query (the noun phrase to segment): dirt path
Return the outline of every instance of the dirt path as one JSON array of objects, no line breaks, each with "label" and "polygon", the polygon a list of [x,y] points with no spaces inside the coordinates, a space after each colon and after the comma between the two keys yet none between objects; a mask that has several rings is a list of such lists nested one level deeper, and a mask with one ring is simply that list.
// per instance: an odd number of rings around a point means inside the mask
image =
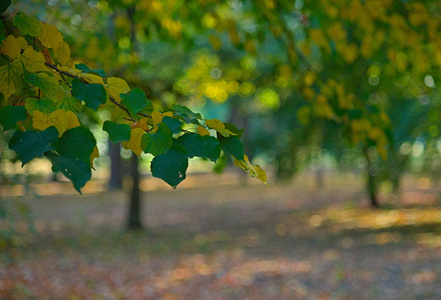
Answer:
[{"label": "dirt path", "polygon": [[[239,179],[229,181],[214,177],[193,177],[178,192],[159,186],[143,194],[144,204],[143,216],[149,230],[139,233],[128,233],[123,231],[126,206],[126,194],[121,192],[86,194],[80,197],[74,194],[43,196],[31,200],[37,233],[26,240],[25,246],[12,248],[3,253],[0,268],[0,299],[438,299],[441,294],[441,211],[436,205],[438,198],[437,191],[420,189],[410,181],[403,197],[403,204],[394,208],[373,211],[367,208],[361,184],[354,176],[328,178],[325,190],[316,190],[311,177],[298,178],[293,185],[268,188],[258,184],[243,186],[235,184]],[[153,187],[152,181],[145,181],[145,186]],[[223,184],[213,186],[216,181]]]}]

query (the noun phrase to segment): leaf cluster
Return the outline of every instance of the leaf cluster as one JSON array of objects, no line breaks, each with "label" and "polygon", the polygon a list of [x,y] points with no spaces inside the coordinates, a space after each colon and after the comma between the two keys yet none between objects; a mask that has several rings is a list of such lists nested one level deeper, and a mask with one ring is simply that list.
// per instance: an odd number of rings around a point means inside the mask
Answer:
[{"label": "leaf cluster", "polygon": [[239,167],[266,183],[266,174],[260,167],[251,165],[244,153],[243,146],[240,140],[242,133],[234,124],[224,123],[216,119],[206,119],[184,106],[174,105],[165,111],[159,111],[146,96],[143,89],[130,87],[124,79],[115,77],[107,77],[103,69],[94,70],[82,63],[76,63],[71,56],[70,48],[56,27],[39,21],[33,17],[18,12],[12,19],[0,22],[0,92],[3,97],[0,108],[0,123],[4,130],[15,130],[8,146],[16,152],[23,165],[35,158],[45,155],[51,162],[53,171],[62,173],[73,182],[74,187],[80,192],[82,187],[90,180],[94,159],[99,156],[96,139],[81,118],[83,113],[95,113],[102,110],[110,111],[111,119],[99,121],[113,143],[121,142],[126,149],[131,149],[138,157],[142,152],[154,155],[151,165],[152,176],[160,178],[175,188],[186,176],[189,158],[200,157],[213,161],[217,160],[223,152],[233,156]]}]

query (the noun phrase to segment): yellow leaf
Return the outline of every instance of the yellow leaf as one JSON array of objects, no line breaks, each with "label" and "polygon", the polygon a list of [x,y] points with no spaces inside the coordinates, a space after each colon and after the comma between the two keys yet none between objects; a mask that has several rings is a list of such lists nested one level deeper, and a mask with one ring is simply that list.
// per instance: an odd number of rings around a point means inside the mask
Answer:
[{"label": "yellow leaf", "polygon": [[93,163],[94,159],[99,157],[99,153],[98,148],[96,145],[91,155],[90,162],[92,169],[93,167]]},{"label": "yellow leaf", "polygon": [[59,63],[63,65],[65,65],[69,62],[71,53],[69,46],[67,43],[63,42],[63,44],[60,49],[56,52],[56,56]]},{"label": "yellow leaf", "polygon": [[131,127],[132,129],[136,128],[140,128],[146,131],[149,131],[148,122],[148,118],[142,118],[142,119],[132,124]]},{"label": "yellow leaf", "polygon": [[216,130],[221,129],[225,129],[225,125],[220,120],[216,119],[209,119],[205,120],[205,123],[208,127]]},{"label": "yellow leaf", "polygon": [[130,140],[126,142],[122,142],[123,147],[126,149],[131,150],[138,156],[142,153],[141,142],[142,137],[145,133],[144,129],[139,128],[135,128],[131,130],[130,135]]},{"label": "yellow leaf", "polygon": [[225,126],[222,122],[217,119],[207,119],[209,120],[205,120],[205,124],[210,128],[215,130],[222,135],[222,136],[227,137],[234,135],[238,135],[225,128]]},{"label": "yellow leaf", "polygon": [[77,68],[70,68],[67,66],[58,66],[58,68],[60,71],[64,71],[76,76],[80,76],[82,72],[81,71],[76,69]]},{"label": "yellow leaf", "polygon": [[162,113],[163,117],[169,116],[167,117],[173,117],[173,113],[170,111],[166,111],[168,112],[164,112],[163,115]]},{"label": "yellow leaf", "polygon": [[152,115],[152,120],[154,128],[155,127],[160,123],[161,123],[163,118],[163,114],[161,112],[157,111],[153,111],[151,117]]},{"label": "yellow leaf", "polygon": [[114,77],[112,77],[107,79],[107,90],[110,96],[116,100],[117,102],[121,102],[121,99],[119,95],[122,93],[128,93],[130,90],[130,88],[126,81],[122,79]]},{"label": "yellow leaf", "polygon": [[0,50],[1,53],[8,56],[9,58],[14,59],[20,54],[21,48],[20,44],[14,36],[10,35],[4,40],[3,41]]},{"label": "yellow leaf", "polygon": [[16,60],[9,65],[0,66],[0,91],[4,96],[6,100],[10,95],[18,91],[21,87],[21,77],[23,72],[22,63]]},{"label": "yellow leaf", "polygon": [[20,36],[20,37],[17,38],[17,40],[22,50],[23,49],[32,48],[32,46],[30,46],[24,38]]},{"label": "yellow leaf", "polygon": [[209,135],[210,135],[209,131],[204,127],[200,125],[197,125],[197,130],[198,134],[202,136]]},{"label": "yellow leaf", "polygon": [[86,80],[87,82],[92,83],[103,84],[103,78],[97,75],[93,74],[86,73],[82,73],[80,77]]},{"label": "yellow leaf", "polygon": [[38,52],[31,48],[27,48],[23,53],[20,59],[23,63],[25,67],[28,72],[35,73],[39,71],[46,71],[48,70],[46,66],[45,65],[45,60],[44,55],[40,52]]},{"label": "yellow leaf", "polygon": [[56,53],[63,45],[63,37],[62,35],[54,25],[47,24],[43,23],[41,23],[41,29],[42,33],[40,37],[38,37],[41,42],[45,47],[50,48],[52,48]]},{"label": "yellow leaf", "polygon": [[239,160],[235,158],[234,159],[234,164],[248,173],[251,177],[256,178],[260,180],[265,184],[268,185],[267,182],[267,175],[265,171],[260,166],[256,165],[252,165],[249,161],[248,157],[244,154],[244,160]]},{"label": "yellow leaf", "polygon": [[67,111],[60,109],[49,114],[45,114],[41,112],[37,111],[32,112],[34,116],[33,119],[33,126],[35,129],[44,130],[51,126],[55,126],[59,133],[60,137],[66,130],[80,126],[77,116],[71,111]]}]

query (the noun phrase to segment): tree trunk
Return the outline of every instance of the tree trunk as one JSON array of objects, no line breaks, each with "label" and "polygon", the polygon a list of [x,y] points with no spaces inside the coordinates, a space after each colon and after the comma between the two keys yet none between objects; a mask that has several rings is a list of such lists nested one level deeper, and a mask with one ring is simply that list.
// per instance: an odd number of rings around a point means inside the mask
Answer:
[{"label": "tree trunk", "polygon": [[365,148],[364,151],[365,156],[367,163],[367,170],[366,168],[368,178],[367,179],[367,188],[370,200],[370,203],[373,208],[379,208],[380,206],[377,196],[377,189],[376,185],[375,178],[371,173],[371,167],[373,166],[368,153],[367,148]]},{"label": "tree trunk", "polygon": [[110,141],[108,142],[109,150],[109,154],[111,161],[111,165],[110,176],[108,184],[110,189],[121,189],[122,187],[123,172],[121,156],[120,155],[120,144],[114,144]]},{"label": "tree trunk", "polygon": [[141,199],[139,183],[140,179],[140,175],[138,169],[138,158],[134,153],[130,162],[130,174],[133,180],[133,187],[130,195],[128,213],[128,217],[127,228],[130,230],[140,230],[143,228],[141,218],[142,211],[141,204]]}]

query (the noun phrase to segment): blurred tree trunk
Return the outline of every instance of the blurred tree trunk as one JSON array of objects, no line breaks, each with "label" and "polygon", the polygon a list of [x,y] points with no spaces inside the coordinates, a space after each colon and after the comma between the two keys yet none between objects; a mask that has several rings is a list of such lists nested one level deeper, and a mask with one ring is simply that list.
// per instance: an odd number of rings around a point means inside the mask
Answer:
[{"label": "blurred tree trunk", "polygon": [[141,218],[141,199],[139,183],[140,181],[140,175],[138,169],[138,157],[134,154],[133,154],[130,161],[130,174],[132,178],[133,182],[133,187],[130,193],[128,212],[127,228],[130,230],[140,230],[143,228]]},{"label": "blurred tree trunk", "polygon": [[121,189],[122,187],[122,182],[124,173],[122,165],[122,162],[120,154],[120,144],[114,144],[109,140],[108,144],[109,150],[109,154],[111,161],[110,177],[109,180],[108,185],[110,189]]},{"label": "blurred tree trunk", "polygon": [[[133,153],[131,158],[130,169],[130,174],[133,180],[133,187],[130,196],[129,203],[128,218],[128,222],[127,226],[129,230],[140,230],[144,227],[142,225],[141,214],[142,214],[140,189],[139,185],[140,177],[138,166],[139,158]],[[137,48],[136,34],[136,30],[135,21],[133,20],[133,16],[135,12],[135,6],[130,6],[127,10],[127,15],[130,21],[131,29],[131,48],[132,52],[136,52]]]},{"label": "blurred tree trunk", "polygon": [[368,194],[370,199],[370,203],[373,208],[379,208],[380,206],[377,196],[377,188],[375,178],[371,173],[372,173],[372,168],[374,167],[371,160],[369,156],[367,147],[365,147],[364,150],[364,154],[366,159],[367,165],[366,169],[367,173],[367,186]]}]

